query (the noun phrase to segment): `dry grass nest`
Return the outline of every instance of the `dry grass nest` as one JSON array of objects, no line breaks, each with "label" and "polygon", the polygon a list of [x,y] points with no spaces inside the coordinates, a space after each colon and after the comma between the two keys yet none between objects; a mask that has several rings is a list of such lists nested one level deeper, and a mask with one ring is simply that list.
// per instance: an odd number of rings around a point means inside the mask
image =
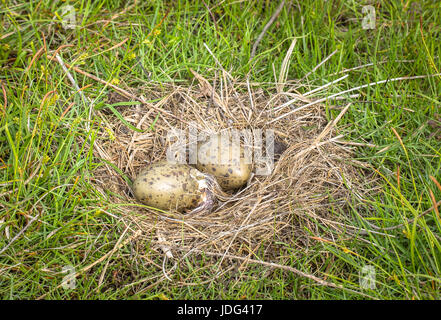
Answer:
[{"label": "dry grass nest", "polygon": [[[301,108],[312,101],[296,93],[294,85],[285,84],[283,92],[277,84],[270,88],[254,83],[235,81],[224,73],[223,77],[209,81],[196,74],[193,82],[186,85],[151,85],[131,91],[129,98],[113,94],[109,97],[110,103],[130,100],[153,101],[157,102],[115,107],[127,122],[143,130],[142,133],[131,130],[113,112],[102,110],[99,115],[103,120],[101,134],[95,142],[96,156],[106,160],[125,174],[118,173],[109,163],[104,163],[94,173],[96,188],[115,205],[121,219],[132,234],[130,240],[146,244],[159,255],[175,262],[174,269],[185,256],[204,254],[217,262],[239,259],[245,268],[248,262],[264,261],[270,265],[281,266],[288,255],[306,253],[311,242],[320,239],[332,238],[336,233],[344,233],[349,236],[355,236],[359,230],[349,226],[349,204],[355,205],[366,196],[365,186],[371,172],[364,164],[353,160],[353,145],[342,138],[336,125],[344,110],[333,121],[327,121],[324,106],[319,104]],[[136,201],[131,191],[129,179],[133,180],[142,168],[149,164],[166,158],[166,151],[172,142],[167,140],[167,132],[175,128],[186,130],[190,124],[196,125],[200,131],[214,133],[228,128],[243,129],[274,129],[278,146],[284,146],[271,174],[266,176],[253,176],[247,186],[233,194],[228,202],[220,203],[210,214],[188,215],[173,212],[165,213],[147,208]],[[293,97],[298,97],[297,102],[285,108],[277,108]],[[299,110],[277,121],[272,121],[294,109]]]}]

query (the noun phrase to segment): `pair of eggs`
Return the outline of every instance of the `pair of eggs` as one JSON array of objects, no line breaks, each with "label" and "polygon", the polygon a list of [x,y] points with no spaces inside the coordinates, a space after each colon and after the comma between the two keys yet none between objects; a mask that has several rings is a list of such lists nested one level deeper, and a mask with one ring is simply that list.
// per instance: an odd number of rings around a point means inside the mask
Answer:
[{"label": "pair of eggs", "polygon": [[161,161],[150,165],[140,172],[133,184],[133,191],[136,198],[141,202],[147,205],[164,210],[173,209],[180,211],[186,211],[193,210],[194,212],[211,209],[215,203],[216,193],[222,193],[222,190],[232,190],[237,189],[245,185],[251,176],[252,166],[250,157],[242,146],[230,140],[225,141],[220,134],[210,136],[207,141],[198,144],[197,161],[195,167],[185,164],[177,164]]}]

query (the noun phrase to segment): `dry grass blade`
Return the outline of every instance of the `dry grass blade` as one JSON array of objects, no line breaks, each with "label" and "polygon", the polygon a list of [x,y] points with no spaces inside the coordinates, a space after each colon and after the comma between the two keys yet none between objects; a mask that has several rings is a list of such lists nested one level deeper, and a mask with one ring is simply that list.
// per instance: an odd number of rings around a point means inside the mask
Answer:
[{"label": "dry grass blade", "polygon": [[[365,88],[389,82],[409,80],[413,80],[434,77],[441,76],[441,74],[437,74],[421,75],[417,76],[403,77],[399,77],[391,79],[383,80],[363,85],[343,91],[337,93],[324,98],[319,99],[308,104],[300,107],[281,115],[269,122],[272,123],[280,120],[299,111],[304,109],[324,102],[335,98],[342,95]],[[291,105],[298,99],[293,99],[276,108],[278,110]]]},{"label": "dry grass blade", "polygon": [[292,53],[297,41],[296,37],[292,42],[290,46],[282,63],[281,69],[277,86],[276,87],[277,91],[279,94],[283,92],[283,90],[285,83],[286,82],[289,70],[289,64]]}]

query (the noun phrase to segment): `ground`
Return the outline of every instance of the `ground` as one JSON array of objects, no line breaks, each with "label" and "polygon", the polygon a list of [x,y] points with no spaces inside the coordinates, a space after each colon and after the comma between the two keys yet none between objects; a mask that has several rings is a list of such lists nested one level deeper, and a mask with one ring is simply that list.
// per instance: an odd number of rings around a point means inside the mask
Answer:
[{"label": "ground", "polygon": [[[286,1],[280,14],[264,35],[256,50],[256,56],[250,59],[252,49],[263,28],[279,5],[278,1],[201,1],[44,1],[25,3],[4,0],[0,6],[1,31],[0,41],[0,295],[7,299],[45,298],[50,299],[216,299],[439,299],[441,272],[441,224],[437,202],[441,198],[440,173],[440,143],[438,135],[441,85],[440,66],[441,10],[437,1]],[[268,93],[280,82],[303,84],[297,89],[300,94],[340,79],[312,98],[328,97],[346,90],[355,89],[323,103],[328,121],[335,119],[344,106],[353,103],[338,123],[339,133],[354,144],[354,160],[368,165],[376,175],[375,189],[362,205],[346,208],[347,225],[369,231],[358,237],[320,238],[316,232],[330,227],[312,219],[306,246],[294,247],[280,262],[285,268],[256,263],[243,268],[240,260],[220,274],[214,258],[203,254],[187,259],[170,280],[163,276],[162,259],[150,248],[148,240],[140,245],[119,218],[117,205],[96,189],[95,169],[110,164],[98,161],[90,144],[107,125],[98,112],[121,115],[122,105],[113,106],[116,112],[104,107],[121,101],[112,85],[155,103],[158,92],[137,92],[138,88],[173,85],[186,87],[195,80],[191,69],[211,80],[219,76],[219,63],[235,79],[257,83]],[[285,79],[278,78],[293,39],[297,38]],[[74,78],[76,89],[54,55],[57,51]],[[72,28],[63,23],[68,15],[65,5],[71,5],[75,11]],[[86,108],[84,99],[91,99],[93,108]],[[107,130],[109,142],[116,138]]]}]

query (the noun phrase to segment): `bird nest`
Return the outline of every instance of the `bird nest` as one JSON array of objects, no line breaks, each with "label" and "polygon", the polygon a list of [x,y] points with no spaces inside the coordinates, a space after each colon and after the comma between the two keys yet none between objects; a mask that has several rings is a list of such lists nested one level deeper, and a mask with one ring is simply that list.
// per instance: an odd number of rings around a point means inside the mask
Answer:
[{"label": "bird nest", "polygon": [[[98,112],[103,122],[100,134],[95,141],[96,157],[103,159],[103,165],[94,171],[94,178],[97,189],[114,204],[108,212],[124,222],[132,236],[132,240],[149,247],[151,253],[175,263],[164,272],[164,277],[170,277],[183,259],[190,256],[207,256],[220,266],[232,259],[240,259],[243,267],[250,262],[262,262],[270,266],[281,266],[287,257],[294,252],[304,252],[309,245],[311,237],[324,239],[332,233],[356,233],[355,229],[347,228],[349,217],[349,205],[356,206],[366,195],[363,186],[369,178],[369,170],[364,164],[353,159],[353,143],[344,140],[336,125],[346,109],[337,110],[335,119],[328,121],[324,104],[313,104],[311,100],[296,93],[297,83],[281,85],[251,83],[247,81],[235,81],[224,71],[222,77],[208,81],[196,73],[193,82],[183,85],[158,85],[152,84],[123,95],[114,93],[109,96],[109,103],[138,100],[144,103],[117,105],[113,111],[105,109]],[[136,201],[131,190],[131,182],[145,165],[166,159],[166,151],[174,142],[166,137],[171,130],[187,130],[194,125],[200,132],[213,133],[227,129],[274,130],[276,158],[272,172],[266,175],[253,175],[245,187],[231,194],[229,201],[221,202],[209,213],[187,215],[172,211],[164,212],[148,208]]]}]

